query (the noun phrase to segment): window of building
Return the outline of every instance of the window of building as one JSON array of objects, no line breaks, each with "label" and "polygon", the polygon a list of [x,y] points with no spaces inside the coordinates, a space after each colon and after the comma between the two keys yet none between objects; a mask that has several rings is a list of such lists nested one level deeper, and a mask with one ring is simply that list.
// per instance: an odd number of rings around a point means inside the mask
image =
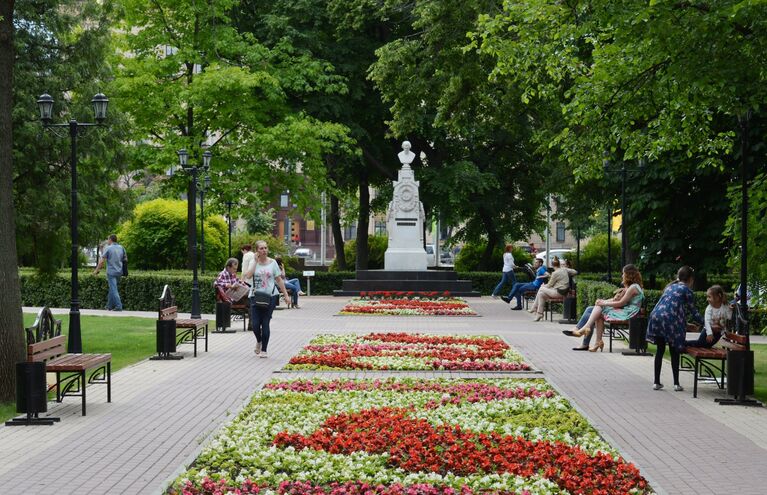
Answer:
[{"label": "window of building", "polygon": [[344,240],[349,240],[356,239],[357,226],[355,222],[354,224],[345,226],[344,231]]},{"label": "window of building", "polygon": [[378,236],[382,236],[387,234],[386,222],[378,220],[375,221],[374,230],[374,234]]},{"label": "window of building", "polygon": [[565,240],[566,230],[565,223],[563,222],[557,222],[556,227],[556,241],[559,242],[564,242]]},{"label": "window of building", "polygon": [[287,208],[288,206],[288,194],[283,193],[280,197],[280,207],[283,208]]}]

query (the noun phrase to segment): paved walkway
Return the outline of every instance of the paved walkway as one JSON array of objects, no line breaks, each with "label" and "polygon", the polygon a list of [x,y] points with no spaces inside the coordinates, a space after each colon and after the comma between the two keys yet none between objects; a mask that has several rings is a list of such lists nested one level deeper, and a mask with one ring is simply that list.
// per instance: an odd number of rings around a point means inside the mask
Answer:
[{"label": "paved walkway", "polygon": [[[274,376],[285,378],[296,373],[274,375],[315,333],[364,332],[383,330],[495,334],[503,336],[555,385],[627,459],[635,462],[659,494],[763,494],[767,453],[767,410],[717,406],[712,399],[724,395],[712,385],[703,385],[696,400],[692,398],[691,374],[683,373],[684,392],[652,391],[652,358],[570,351],[576,340],[561,335],[562,325],[532,321],[527,312],[510,312],[506,304],[487,298],[469,301],[482,317],[362,317],[334,316],[346,300],[327,297],[306,297],[300,310],[276,311],[269,359],[257,359],[251,351],[255,341],[250,333],[211,335],[210,351],[193,358],[185,345],[178,349],[187,357],[180,361],[144,361],[113,374],[113,403],[106,403],[104,387],[91,387],[88,394],[88,416],[82,418],[78,399],[49,404],[49,414],[63,418],[59,424],[47,427],[0,427],[0,491],[4,494],[102,494],[107,493],[158,494],[191,462],[211,435],[240,409],[253,393]],[[82,314],[156,317],[155,313],[86,311]],[[663,382],[671,385],[670,366],[665,363]],[[337,375],[363,376],[363,372]]]}]

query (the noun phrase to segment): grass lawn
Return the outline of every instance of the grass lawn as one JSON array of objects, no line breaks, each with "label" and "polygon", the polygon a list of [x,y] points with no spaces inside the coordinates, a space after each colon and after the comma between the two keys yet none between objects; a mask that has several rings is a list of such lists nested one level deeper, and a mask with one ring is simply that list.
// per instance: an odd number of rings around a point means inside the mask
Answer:
[{"label": "grass lawn", "polygon": [[[112,353],[112,372],[142,360],[154,354],[156,350],[155,333],[155,320],[147,318],[127,317],[87,316],[81,315],[81,325],[83,353]],[[0,403],[0,420],[4,421],[17,415],[15,408],[15,403]],[[68,334],[69,319],[68,315],[55,315],[55,317],[62,320],[62,334]],[[36,315],[32,314],[24,314],[24,325],[29,326],[33,323]]]}]

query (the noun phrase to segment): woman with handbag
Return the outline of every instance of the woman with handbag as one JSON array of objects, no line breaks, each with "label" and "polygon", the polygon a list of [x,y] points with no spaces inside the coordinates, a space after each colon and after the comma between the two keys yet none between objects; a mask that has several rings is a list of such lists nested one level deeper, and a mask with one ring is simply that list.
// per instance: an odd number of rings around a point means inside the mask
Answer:
[{"label": "woman with handbag", "polygon": [[551,263],[554,270],[549,279],[548,283],[538,289],[535,301],[529,312],[537,314],[534,321],[542,321],[544,314],[544,306],[546,302],[554,298],[563,297],[570,291],[570,278],[577,275],[577,271],[571,268],[560,266],[560,260],[555,256]]},{"label": "woman with handbag", "polygon": [[275,260],[268,257],[268,247],[266,241],[260,240],[256,242],[256,259],[243,275],[243,280],[252,280],[250,295],[250,314],[252,329],[256,337],[257,342],[254,352],[261,358],[268,357],[267,350],[270,334],[270,322],[278,297],[275,291],[278,286],[286,301],[289,300],[280,269]]}]

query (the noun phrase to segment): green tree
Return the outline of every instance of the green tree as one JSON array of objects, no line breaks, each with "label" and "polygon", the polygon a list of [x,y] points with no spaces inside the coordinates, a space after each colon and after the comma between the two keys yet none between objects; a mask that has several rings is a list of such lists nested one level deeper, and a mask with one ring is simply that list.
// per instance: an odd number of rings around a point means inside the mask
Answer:
[{"label": "green tree", "polygon": [[[51,0],[36,2],[23,0],[17,3],[16,41],[17,64],[14,76],[14,193],[18,253],[21,264],[36,266],[42,271],[51,273],[68,262],[71,251],[69,230],[70,218],[70,141],[65,129],[59,137],[43,129],[39,122],[36,101],[42,93],[49,93],[55,98],[54,113],[57,123],[72,119],[93,122],[93,113],[90,101],[94,94],[104,91],[112,72],[105,59],[112,49],[110,42],[110,4],[93,0],[60,2]],[[78,137],[78,164],[79,240],[81,245],[94,245],[105,238],[130,209],[130,196],[117,185],[124,167],[125,116],[111,105],[105,128],[88,130]]]},{"label": "green tree", "polygon": [[507,238],[518,239],[543,226],[540,211],[547,191],[546,184],[547,169],[535,155],[535,149],[531,142],[531,122],[535,121],[539,108],[526,108],[521,101],[522,91],[502,78],[487,78],[494,66],[494,58],[471,48],[468,33],[476,28],[476,22],[481,14],[495,11],[499,5],[497,1],[440,1],[394,2],[393,8],[410,13],[404,20],[415,34],[391,41],[378,51],[379,58],[369,73],[392,110],[392,134],[410,139],[415,150],[425,152],[426,158],[416,172],[421,183],[422,199],[428,213],[441,211],[447,224],[461,226],[453,236],[458,241],[488,239],[479,261],[479,267],[493,270],[491,259],[493,250]]},{"label": "green tree", "polygon": [[[733,148],[740,131],[739,120],[750,114],[755,138],[751,143],[762,157],[765,132],[760,114],[767,96],[764,82],[767,64],[762,54],[767,46],[767,25],[762,2],[726,1],[704,4],[664,1],[643,2],[637,0],[616,2],[601,1],[561,3],[529,1],[505,3],[500,13],[482,18],[477,42],[483,52],[496,57],[495,72],[525,87],[524,101],[542,100],[560,109],[561,120],[539,128],[535,139],[573,168],[578,178],[600,178],[605,151],[612,162],[647,160],[644,187],[632,195],[628,238],[650,270],[664,270],[683,261],[714,268],[727,245],[721,246],[723,191],[730,179],[725,171],[739,170]],[[712,220],[699,212],[713,210]]]},{"label": "green tree", "polygon": [[[329,188],[323,155],[334,149],[343,149],[346,145],[347,128],[320,120],[289,106],[287,94],[330,94],[344,90],[343,83],[325,65],[293,52],[290,46],[267,47],[251,34],[237,31],[230,16],[238,1],[226,0],[208,3],[185,0],[161,0],[149,3],[139,0],[121,0],[122,9],[119,64],[121,69],[113,87],[123,108],[131,114],[133,121],[133,139],[140,143],[133,152],[134,167],[162,173],[177,161],[176,152],[179,148],[189,149],[193,164],[199,164],[203,145],[209,140],[214,153],[211,174],[214,178],[210,195],[216,211],[222,211],[222,202],[234,196],[250,207],[263,206],[285,189],[293,191],[292,199],[302,209],[318,201],[320,191]],[[186,177],[168,181],[168,190],[178,192],[188,184]],[[188,251],[191,260],[191,244],[189,240]]]},{"label": "green tree", "polygon": [[269,47],[290,47],[294,54],[332,68],[332,74],[344,83],[345,91],[327,95],[316,92],[308,95],[303,92],[288,91],[289,101],[294,108],[303,110],[317,119],[338,122],[347,127],[353,142],[350,153],[335,149],[325,156],[329,177],[334,187],[330,191],[330,216],[339,266],[346,267],[344,243],[342,235],[342,206],[354,198],[357,227],[355,263],[358,269],[368,267],[368,224],[371,211],[385,207],[386,202],[374,202],[369,196],[369,187],[388,189],[389,181],[396,178],[398,144],[389,134],[386,122],[391,116],[368,75],[369,68],[376,60],[376,50],[399,34],[397,30],[401,19],[404,15],[378,2],[338,0],[314,0],[300,1],[277,0],[257,2],[242,7],[243,15],[238,16],[240,29],[250,30]]},{"label": "green tree", "polygon": [[9,402],[15,398],[16,384],[15,364],[24,360],[25,353],[20,288],[16,256],[15,218],[13,199],[13,123],[12,114],[14,65],[15,61],[14,28],[14,0],[2,0],[0,4],[0,277],[3,281],[3,289],[0,293],[0,402]]}]

